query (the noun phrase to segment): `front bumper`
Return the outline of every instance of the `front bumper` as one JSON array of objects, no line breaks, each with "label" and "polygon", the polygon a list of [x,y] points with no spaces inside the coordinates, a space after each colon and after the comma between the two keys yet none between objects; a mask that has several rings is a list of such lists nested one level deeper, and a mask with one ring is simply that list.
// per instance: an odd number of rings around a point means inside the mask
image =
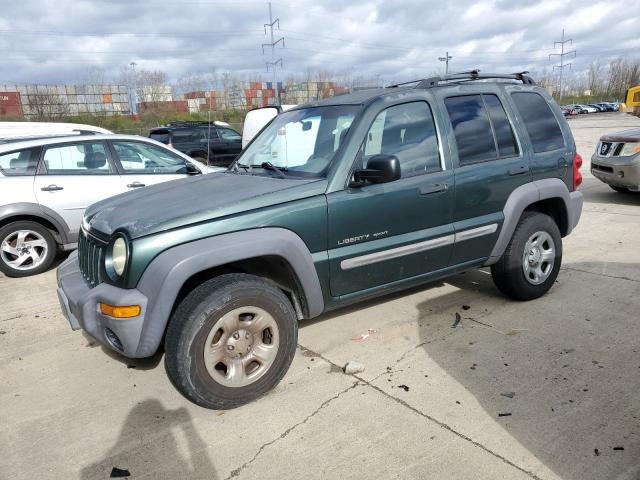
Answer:
[{"label": "front bumper", "polygon": [[[147,356],[149,354],[139,354],[138,349],[142,333],[148,301],[146,296],[136,289],[123,289],[104,283],[100,284],[93,288],[89,288],[79,269],[77,252],[73,252],[66,261],[61,264],[57,270],[58,295],[62,310],[70,325],[73,330],[82,329],[97,341],[119,353],[131,358]],[[139,305],[141,309],[140,316],[128,319],[117,319],[101,314],[99,306],[100,302],[112,305]],[[119,340],[114,341],[114,336]]]},{"label": "front bumper", "polygon": [[640,190],[640,156],[629,157],[625,162],[624,157],[602,157],[598,155],[593,155],[591,161],[591,173],[601,181],[610,185],[627,188],[634,190]]}]

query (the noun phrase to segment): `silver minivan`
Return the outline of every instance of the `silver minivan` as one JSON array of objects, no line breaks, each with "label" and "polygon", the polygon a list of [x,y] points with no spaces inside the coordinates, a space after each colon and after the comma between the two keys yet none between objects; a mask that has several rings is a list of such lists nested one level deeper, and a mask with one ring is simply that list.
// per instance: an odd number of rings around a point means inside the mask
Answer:
[{"label": "silver minivan", "polygon": [[135,136],[107,134],[67,137],[57,137],[0,144],[0,271],[10,277],[24,277],[42,272],[50,267],[58,250],[75,250],[84,211],[89,205],[108,197],[134,189],[191,175],[221,170],[203,165],[187,156],[151,139]]}]

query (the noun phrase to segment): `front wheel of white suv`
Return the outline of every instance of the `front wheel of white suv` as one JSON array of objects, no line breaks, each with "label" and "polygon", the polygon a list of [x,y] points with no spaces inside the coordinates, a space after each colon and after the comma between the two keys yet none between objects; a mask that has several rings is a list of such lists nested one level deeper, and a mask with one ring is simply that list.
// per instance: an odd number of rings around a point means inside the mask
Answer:
[{"label": "front wheel of white suv", "polygon": [[56,254],[57,244],[50,231],[41,224],[31,221],[15,221],[0,228],[0,271],[10,277],[24,277],[41,273],[47,270],[52,264]]}]

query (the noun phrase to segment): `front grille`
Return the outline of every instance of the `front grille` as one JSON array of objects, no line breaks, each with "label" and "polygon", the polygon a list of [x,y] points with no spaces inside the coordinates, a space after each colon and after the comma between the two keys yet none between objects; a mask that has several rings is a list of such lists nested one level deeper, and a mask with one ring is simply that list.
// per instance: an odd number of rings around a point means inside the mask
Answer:
[{"label": "front grille", "polygon": [[79,267],[83,276],[91,288],[95,287],[102,282],[102,267],[104,260],[104,255],[107,245],[81,230],[79,235],[78,248]]}]

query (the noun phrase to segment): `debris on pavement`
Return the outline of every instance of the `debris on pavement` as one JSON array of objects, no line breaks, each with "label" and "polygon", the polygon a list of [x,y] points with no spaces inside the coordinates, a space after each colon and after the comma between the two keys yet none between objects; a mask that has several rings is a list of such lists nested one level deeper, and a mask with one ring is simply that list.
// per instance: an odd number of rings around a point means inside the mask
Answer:
[{"label": "debris on pavement", "polygon": [[613,450],[616,451],[623,451],[624,449],[625,448],[621,446],[620,446],[613,447]]},{"label": "debris on pavement", "polygon": [[515,392],[504,392],[506,393],[501,393],[500,395],[511,399],[514,398],[515,394]]},{"label": "debris on pavement", "polygon": [[128,469],[121,469],[117,467],[113,467],[110,476],[110,478],[121,478],[130,477],[131,475]]},{"label": "debris on pavement", "polygon": [[358,373],[362,372],[366,369],[365,368],[363,364],[356,361],[348,361],[345,365],[343,369],[344,373],[349,375]]},{"label": "debris on pavement", "polygon": [[377,330],[373,329],[368,329],[367,333],[365,334],[361,334],[351,338],[351,340],[358,341],[362,341],[364,340],[373,334],[377,333]]},{"label": "debris on pavement", "polygon": [[471,307],[468,305],[462,305],[462,309],[465,310],[469,310]]},{"label": "debris on pavement", "polygon": [[398,388],[400,388],[404,390],[406,392],[408,392],[410,390],[409,386],[402,384],[403,385],[398,385]]},{"label": "debris on pavement", "polygon": [[499,413],[498,415],[499,417],[503,417],[512,416],[512,413]]},{"label": "debris on pavement", "polygon": [[599,456],[600,454],[599,449],[597,448],[595,448],[594,451],[595,456]]},{"label": "debris on pavement", "polygon": [[137,366],[133,364],[127,364],[127,368],[129,369],[133,369],[137,368]]},{"label": "debris on pavement", "polygon": [[2,330],[0,331],[0,335],[2,335],[6,334],[6,331]]},{"label": "debris on pavement", "polygon": [[455,314],[455,320],[451,328],[457,328],[457,327],[461,322],[462,319],[460,314],[457,311]]}]

